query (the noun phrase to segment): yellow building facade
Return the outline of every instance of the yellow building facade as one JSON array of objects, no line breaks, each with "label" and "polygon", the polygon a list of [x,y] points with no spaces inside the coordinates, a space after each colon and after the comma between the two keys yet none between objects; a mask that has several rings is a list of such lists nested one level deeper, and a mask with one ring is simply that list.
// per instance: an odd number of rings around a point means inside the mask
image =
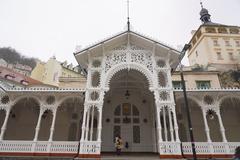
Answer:
[{"label": "yellow building facade", "polygon": [[188,57],[190,65],[198,65],[206,67],[208,66],[212,66],[220,70],[238,69],[240,62],[240,27],[237,26],[225,25],[211,22],[210,15],[206,9],[203,7],[200,13],[201,19],[203,24],[195,31],[192,31],[193,36],[189,43],[190,46],[188,50]]},{"label": "yellow building facade", "polygon": [[[47,84],[59,87],[60,86],[65,86],[64,83],[65,83],[64,78],[66,79],[67,77],[70,78],[83,78],[84,80],[84,77],[80,72],[78,67],[73,67],[73,65],[72,64],[68,65],[66,61],[62,63],[58,61],[57,61],[55,57],[51,57],[46,63],[42,62],[37,62],[37,64],[35,68],[33,70],[31,74],[31,77],[35,79],[37,79],[46,84]],[[61,77],[61,83],[59,80]],[[73,87],[72,85],[71,87]]]}]

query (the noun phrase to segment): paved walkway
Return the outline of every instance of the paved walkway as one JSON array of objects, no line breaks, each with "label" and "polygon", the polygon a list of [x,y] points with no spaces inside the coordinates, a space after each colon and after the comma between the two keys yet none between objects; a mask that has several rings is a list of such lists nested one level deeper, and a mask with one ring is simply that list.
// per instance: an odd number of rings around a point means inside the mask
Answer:
[{"label": "paved walkway", "polygon": [[114,153],[102,153],[101,158],[101,160],[158,160],[160,159],[158,154],[150,153],[123,153],[120,155],[119,156]]}]

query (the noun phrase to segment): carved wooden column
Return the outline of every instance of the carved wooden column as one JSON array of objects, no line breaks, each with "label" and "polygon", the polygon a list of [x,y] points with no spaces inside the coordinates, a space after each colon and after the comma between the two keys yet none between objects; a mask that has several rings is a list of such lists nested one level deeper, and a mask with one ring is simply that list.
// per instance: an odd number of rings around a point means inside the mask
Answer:
[{"label": "carved wooden column", "polygon": [[220,129],[222,136],[222,138],[223,142],[227,142],[226,135],[225,134],[225,130],[222,120],[221,116],[220,111],[219,109],[216,110],[216,114],[217,116],[219,121]]},{"label": "carved wooden column", "polygon": [[210,136],[210,132],[207,120],[206,115],[206,111],[204,109],[200,109],[202,110],[203,119],[204,121],[205,131],[207,139],[208,142],[212,142]]},{"label": "carved wooden column", "polygon": [[92,141],[93,137],[93,126],[94,122],[93,124],[94,120],[94,108],[96,107],[92,107],[91,116],[91,122],[90,135],[90,141]]},{"label": "carved wooden column", "polygon": [[52,109],[53,114],[52,125],[51,123],[50,133],[49,140],[47,141],[51,142],[53,138],[54,131],[55,127],[56,116],[57,108],[53,108],[55,109]]},{"label": "carved wooden column", "polygon": [[42,115],[45,111],[46,110],[42,109],[41,105],[40,108],[37,124],[35,130],[35,135],[33,140],[36,141],[38,140],[38,137],[41,123]]},{"label": "carved wooden column", "polygon": [[2,141],[6,130],[6,128],[8,121],[10,112],[10,108],[9,108],[4,111],[6,111],[6,115],[4,121],[4,122],[1,128],[0,141]]},{"label": "carved wooden column", "polygon": [[161,111],[160,105],[156,104],[156,109],[157,107],[156,111],[157,110],[156,116],[157,122],[156,120],[157,124],[157,129],[158,141],[159,143],[162,142],[162,132],[161,123],[161,119],[160,115]]},{"label": "carved wooden column", "polygon": [[89,109],[88,107],[86,120],[85,133],[85,138],[84,138],[86,142],[88,140],[89,132],[89,122],[90,116],[90,112],[91,106]]},{"label": "carved wooden column", "polygon": [[167,143],[168,139],[167,126],[166,119],[166,110],[165,106],[162,108],[163,112],[163,116],[164,128],[164,132],[165,140]]},{"label": "carved wooden column", "polygon": [[99,113],[98,124],[98,128],[97,141],[100,142],[101,142],[101,138],[102,124],[102,107],[103,106],[99,107]]},{"label": "carved wooden column", "polygon": [[175,141],[174,140],[173,127],[172,120],[172,116],[170,106],[168,106],[168,115],[170,127],[170,130],[171,142]]},{"label": "carved wooden column", "polygon": [[86,124],[86,116],[87,112],[86,114],[86,109],[84,108],[83,118],[82,127],[81,140],[79,141],[84,141],[85,133],[86,127],[85,122]]},{"label": "carved wooden column", "polygon": [[174,128],[175,132],[176,142],[180,142],[178,128],[179,130],[178,126],[176,113],[175,104],[172,109],[174,124]]}]

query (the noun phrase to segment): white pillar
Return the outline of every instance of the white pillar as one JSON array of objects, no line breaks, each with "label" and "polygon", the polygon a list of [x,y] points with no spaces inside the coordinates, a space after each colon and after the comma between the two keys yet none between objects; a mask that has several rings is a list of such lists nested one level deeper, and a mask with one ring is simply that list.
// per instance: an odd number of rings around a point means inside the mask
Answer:
[{"label": "white pillar", "polygon": [[52,111],[53,113],[53,117],[51,126],[50,131],[50,133],[49,140],[47,140],[51,142],[53,138],[53,135],[55,127],[56,115],[57,109],[53,109]]},{"label": "white pillar", "polygon": [[97,137],[97,141],[100,142],[101,141],[101,137],[102,123],[102,105],[99,109],[99,113],[98,122],[98,130],[97,134],[98,132]]},{"label": "white pillar", "polygon": [[85,140],[88,140],[89,130],[89,121],[90,111],[90,107],[87,111],[87,116],[86,120],[87,120],[85,128]]},{"label": "white pillar", "polygon": [[175,141],[174,140],[173,128],[172,121],[172,117],[171,113],[170,106],[168,106],[168,114],[169,118],[170,130],[171,142]]},{"label": "white pillar", "polygon": [[167,127],[166,120],[166,115],[165,111],[166,113],[165,108],[166,110],[165,106],[161,109],[163,109],[163,114],[164,126],[164,130],[165,140],[167,143],[168,139]]},{"label": "white pillar", "polygon": [[40,110],[37,123],[35,130],[35,135],[33,140],[36,141],[38,140],[38,138],[40,127],[42,117],[42,113],[43,114],[45,110],[42,110],[40,107]]},{"label": "white pillar", "polygon": [[216,114],[217,114],[220,126],[220,130],[222,135],[222,138],[223,142],[227,142],[226,136],[225,133],[225,128],[224,128],[222,120],[221,115],[219,110],[217,110]]},{"label": "white pillar", "polygon": [[156,112],[157,118],[156,116],[157,120],[157,130],[158,134],[157,132],[158,136],[158,142],[162,142],[162,132],[161,123],[161,119],[160,115],[161,111],[158,105],[157,104],[156,102],[157,114]]},{"label": "white pillar", "polygon": [[92,107],[91,119],[91,123],[90,136],[90,141],[92,141],[93,137],[93,128],[94,114],[94,108],[96,107]]},{"label": "white pillar", "polygon": [[79,141],[83,141],[84,140],[86,127],[85,128],[86,124],[85,126],[86,121],[86,117],[87,111],[86,113],[86,108],[84,108],[83,118],[82,127],[81,140]]},{"label": "white pillar", "polygon": [[207,137],[207,141],[210,142],[212,142],[210,136],[210,132],[207,120],[206,115],[205,109],[204,111],[202,108],[203,121],[204,119],[205,132]]},{"label": "white pillar", "polygon": [[174,124],[174,128],[175,132],[176,142],[180,142],[178,130],[178,125],[176,115],[175,104],[172,109]]},{"label": "white pillar", "polygon": [[4,121],[4,122],[1,128],[0,141],[2,141],[5,133],[7,124],[8,122],[10,111],[10,109],[7,109],[6,111],[6,115]]}]

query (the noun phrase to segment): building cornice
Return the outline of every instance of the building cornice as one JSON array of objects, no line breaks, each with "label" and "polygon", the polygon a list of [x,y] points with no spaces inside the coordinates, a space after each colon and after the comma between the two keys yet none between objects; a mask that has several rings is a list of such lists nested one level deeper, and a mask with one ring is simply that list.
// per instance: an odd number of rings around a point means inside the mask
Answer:
[{"label": "building cornice", "polygon": [[[200,88],[202,89],[196,88],[187,88],[186,91],[189,92],[220,92],[218,91],[227,92],[234,92],[232,91],[236,92],[240,92],[240,88],[207,88],[209,89],[205,88]],[[180,88],[174,88],[174,91],[177,92],[182,92],[184,91]]]}]

